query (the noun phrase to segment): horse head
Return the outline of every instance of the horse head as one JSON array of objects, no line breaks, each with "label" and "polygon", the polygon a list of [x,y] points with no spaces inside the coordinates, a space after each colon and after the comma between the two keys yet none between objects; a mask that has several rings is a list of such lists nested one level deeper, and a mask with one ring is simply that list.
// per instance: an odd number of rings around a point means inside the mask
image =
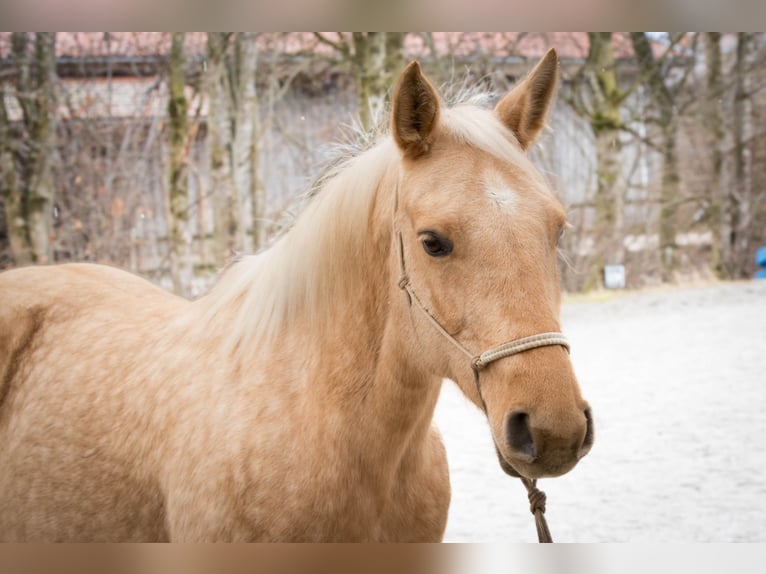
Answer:
[{"label": "horse head", "polygon": [[[501,463],[505,471],[531,478],[560,475],[570,470],[589,450],[594,439],[589,405],[583,399],[560,328],[560,293],[557,246],[566,223],[566,212],[526,153],[542,129],[557,86],[557,56],[551,49],[528,76],[489,111],[473,106],[446,107],[416,61],[403,71],[393,95],[392,134],[401,155],[393,219],[394,245],[390,263],[404,293],[395,297],[399,330],[412,341],[412,350],[430,373],[454,380],[469,399],[485,410]],[[551,334],[544,343],[477,367],[476,360],[485,350],[542,333]]]}]

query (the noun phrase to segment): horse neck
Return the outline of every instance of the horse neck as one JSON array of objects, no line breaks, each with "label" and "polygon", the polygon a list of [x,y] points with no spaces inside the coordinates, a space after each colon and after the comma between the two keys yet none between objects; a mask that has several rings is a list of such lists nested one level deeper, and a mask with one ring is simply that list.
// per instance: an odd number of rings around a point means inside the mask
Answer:
[{"label": "horse neck", "polygon": [[[393,211],[399,172],[397,167],[387,172],[379,187],[371,213],[371,225],[364,247],[357,260],[342,263],[358,267],[347,284],[334,295],[332,316],[320,330],[293,331],[297,344],[316,357],[305,374],[311,382],[308,388],[309,403],[325,414],[333,412],[339,424],[338,433],[349,448],[356,447],[357,460],[367,460],[373,474],[385,477],[386,469],[394,468],[409,448],[417,448],[426,437],[438,397],[441,381],[422,370],[408,343],[408,336],[395,321],[393,310],[405,302],[404,296],[396,284],[400,270],[393,239]],[[360,433],[360,421],[365,424]]]},{"label": "horse neck", "polygon": [[[322,358],[320,362],[312,363],[306,369],[312,372],[312,391],[321,396],[339,398],[338,403],[353,412],[363,405],[369,409],[386,411],[391,408],[405,418],[421,418],[417,408],[424,406],[412,394],[414,389],[420,389],[428,378],[408,351],[407,336],[396,327],[392,310],[405,299],[398,287],[399,261],[394,255],[393,214],[399,169],[398,159],[388,167],[378,183],[369,212],[369,220],[364,238],[355,249],[340,249],[332,251],[338,261],[327,265],[348,270],[340,280],[336,278],[329,290],[329,314],[309,312],[291,325],[282,334],[296,347]],[[374,416],[382,422],[386,417]],[[348,254],[355,251],[352,259]]]},{"label": "horse neck", "polygon": [[[359,218],[345,218],[347,202],[360,199],[325,197],[325,201],[336,201],[335,221],[317,227],[316,236],[332,236],[344,238],[354,244],[324,248],[313,255],[323,258],[322,265],[338,270],[338,274],[320,275],[323,285],[320,295],[313,299],[322,309],[296,305],[268,336],[255,338],[239,335],[235,327],[227,350],[240,373],[263,373],[264,368],[268,369],[269,392],[302,393],[302,403],[309,414],[322,413],[318,424],[333,425],[332,434],[359,458],[368,458],[379,473],[402,457],[407,448],[426,436],[438,395],[440,381],[421,371],[393,317],[392,310],[404,304],[400,290],[396,286],[399,260],[393,257],[393,208],[399,172],[398,151],[384,149],[376,151],[387,158],[387,165],[377,178],[375,191],[355,189],[355,173],[348,174],[347,193],[372,193],[370,205],[363,210],[367,219],[363,234],[358,232]],[[306,228],[296,227],[266,254],[251,262],[259,268],[249,270],[239,262],[228,272],[243,273],[252,280],[247,292],[223,289],[225,305],[215,299],[215,288],[208,314],[211,318],[207,330],[213,335],[213,326],[229,331],[246,317],[254,316],[248,305],[260,305],[271,290],[260,290],[259,281],[279,281],[268,257],[278,257],[281,249],[302,249]],[[292,288],[317,278],[311,276],[310,262],[303,258],[302,265],[288,270],[286,284],[271,284],[271,288]],[[295,225],[311,225],[312,218],[328,215],[321,204]],[[352,233],[342,225],[358,226]],[[365,430],[360,433],[359,422],[364,420]]]}]

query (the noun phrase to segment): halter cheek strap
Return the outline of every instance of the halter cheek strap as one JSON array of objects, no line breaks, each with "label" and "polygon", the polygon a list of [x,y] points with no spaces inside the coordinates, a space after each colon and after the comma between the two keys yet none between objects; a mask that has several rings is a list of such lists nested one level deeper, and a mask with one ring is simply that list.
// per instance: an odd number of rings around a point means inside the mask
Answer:
[{"label": "halter cheek strap", "polygon": [[[536,348],[546,346],[562,346],[569,352],[570,347],[567,339],[561,332],[545,332],[509,341],[478,354],[473,353],[448,332],[422,302],[413,289],[406,270],[402,236],[401,232],[397,232],[397,238],[400,267],[400,277],[398,281],[399,288],[404,291],[411,307],[413,305],[419,309],[438,332],[451,344],[470,360],[470,366],[472,370],[477,393],[483,410],[487,415],[487,408],[481,392],[479,373],[493,362]],[[539,542],[553,542],[544,514],[545,510],[545,493],[536,488],[536,479],[531,479],[520,477],[527,490],[530,503],[530,509],[535,518]]]},{"label": "halter cheek strap", "polygon": [[426,308],[413,289],[406,271],[402,237],[401,232],[397,232],[397,237],[400,266],[400,277],[397,285],[407,294],[410,305],[414,304],[426,317],[435,328],[441,334],[455,347],[470,360],[470,365],[477,379],[479,371],[483,370],[492,362],[536,348],[546,346],[562,346],[569,352],[569,341],[561,332],[545,332],[509,341],[489,349],[479,354],[472,353],[446,330],[431,312]]}]

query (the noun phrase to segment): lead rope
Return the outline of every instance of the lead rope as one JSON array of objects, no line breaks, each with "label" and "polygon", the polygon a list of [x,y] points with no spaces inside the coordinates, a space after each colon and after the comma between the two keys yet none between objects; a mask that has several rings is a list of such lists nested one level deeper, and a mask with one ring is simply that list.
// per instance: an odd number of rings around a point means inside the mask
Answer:
[{"label": "lead rope", "polygon": [[[443,335],[452,345],[469,358],[478,397],[483,410],[487,416],[486,404],[481,393],[480,380],[480,371],[487,367],[491,362],[538,347],[552,345],[562,345],[569,351],[568,341],[562,333],[542,333],[504,343],[478,355],[474,355],[452,336],[431,313],[423,304],[412,289],[409,278],[406,273],[402,238],[401,233],[397,233],[398,248],[400,260],[400,277],[397,285],[407,295],[410,305],[415,304],[439,333]],[[528,479],[524,477],[519,477],[527,490],[530,504],[530,510],[534,517],[539,543],[549,543],[553,542],[545,516],[546,494],[537,488],[535,479]]]},{"label": "lead rope", "polygon": [[[537,487],[537,480],[519,476],[520,479],[527,491],[530,505],[530,512],[534,515],[536,529],[539,543],[553,543],[552,537],[545,517],[546,503],[546,494]],[[472,362],[471,366],[474,376],[474,380],[483,411],[487,414],[486,404],[481,393],[479,378],[479,371],[485,367],[487,363],[480,363],[477,356]]]},{"label": "lead rope", "polygon": [[528,491],[528,497],[530,504],[530,510],[535,518],[535,522],[539,543],[553,543],[552,537],[544,514],[545,512],[546,497],[545,493],[537,488],[536,483],[537,479],[528,479],[524,477],[520,477],[520,479]]}]

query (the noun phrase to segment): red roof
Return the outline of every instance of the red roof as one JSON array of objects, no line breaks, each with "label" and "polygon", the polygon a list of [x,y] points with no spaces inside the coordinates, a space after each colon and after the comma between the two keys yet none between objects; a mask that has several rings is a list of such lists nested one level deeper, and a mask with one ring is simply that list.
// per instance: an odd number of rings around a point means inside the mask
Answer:
[{"label": "red roof", "polygon": [[[509,32],[468,33],[456,32],[433,32],[432,36],[437,55],[441,57],[455,56],[459,57],[480,56],[538,58],[551,47],[555,47],[562,59],[579,59],[587,57],[588,45],[587,33],[578,32],[543,32],[539,33]],[[138,56],[165,55],[170,49],[170,33],[148,32],[61,32],[56,35],[57,54],[61,57],[101,57],[109,55]],[[332,55],[334,48],[321,42],[311,33],[260,33],[257,40],[264,48],[277,49],[286,53],[308,52],[317,54]],[[405,42],[405,54],[410,58],[431,56],[423,33],[409,33]],[[205,54],[206,34],[199,32],[186,33],[186,53],[193,55]],[[619,58],[631,57],[632,48],[626,34],[616,32],[613,36],[614,55]],[[0,33],[0,56],[6,56],[10,49],[10,33]],[[322,35],[336,42],[340,39],[339,33],[329,32]],[[664,51],[662,43],[654,42],[657,53]]]}]

